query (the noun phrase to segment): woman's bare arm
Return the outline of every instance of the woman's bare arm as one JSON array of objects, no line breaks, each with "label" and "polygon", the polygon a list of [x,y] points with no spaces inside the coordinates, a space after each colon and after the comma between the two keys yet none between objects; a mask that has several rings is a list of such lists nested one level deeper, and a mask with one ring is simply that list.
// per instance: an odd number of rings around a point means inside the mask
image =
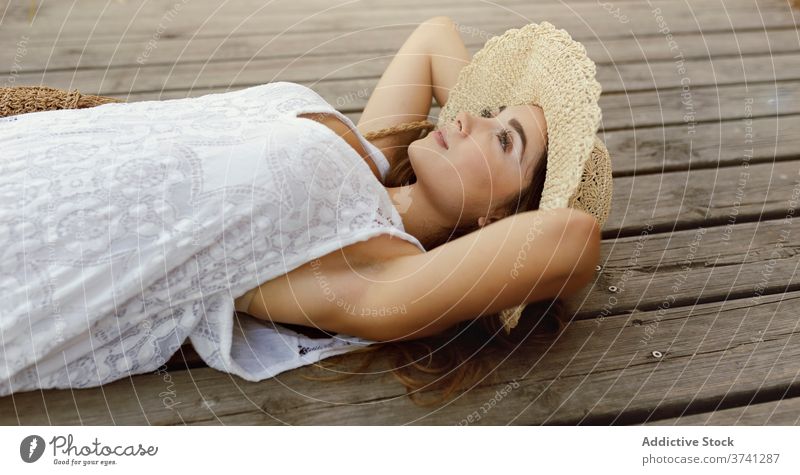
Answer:
[{"label": "woman's bare arm", "polygon": [[[383,74],[371,96],[356,126],[362,134],[405,123],[427,119],[433,96],[441,107],[446,103],[450,91],[455,84],[460,71],[471,58],[452,20],[447,17],[439,16],[427,20],[415,29],[399,50]],[[419,132],[408,132],[375,140],[373,144],[382,149],[391,163],[395,156],[394,150],[406,146],[418,136]]]},{"label": "woman's bare arm", "polygon": [[[524,212],[505,218],[423,254],[400,257],[387,262],[361,295],[358,312],[329,314],[322,326],[329,330],[379,341],[416,339],[438,333],[461,321],[492,314],[517,305],[571,294],[586,285],[593,277],[600,254],[600,228],[592,215],[581,211],[566,208],[557,210]],[[391,312],[380,309],[404,309]]]}]

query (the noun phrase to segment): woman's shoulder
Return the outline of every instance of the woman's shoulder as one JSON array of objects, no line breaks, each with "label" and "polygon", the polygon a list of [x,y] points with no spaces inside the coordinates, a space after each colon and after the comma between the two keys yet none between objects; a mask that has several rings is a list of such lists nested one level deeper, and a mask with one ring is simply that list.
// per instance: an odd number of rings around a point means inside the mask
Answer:
[{"label": "woman's shoulder", "polygon": [[299,83],[284,81],[277,81],[249,87],[236,91],[245,94],[270,95],[284,97],[299,97],[317,102],[320,101],[327,103],[318,93],[309,87]]}]

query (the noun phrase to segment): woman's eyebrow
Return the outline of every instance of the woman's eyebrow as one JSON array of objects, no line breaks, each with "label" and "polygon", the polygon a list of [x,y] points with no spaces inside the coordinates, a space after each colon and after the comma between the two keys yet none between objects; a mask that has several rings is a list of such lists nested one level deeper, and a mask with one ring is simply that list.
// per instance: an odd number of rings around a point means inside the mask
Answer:
[{"label": "woman's eyebrow", "polygon": [[[523,129],[520,123],[515,119],[510,119],[509,123],[517,132],[520,135],[522,143],[522,148],[520,156],[520,163],[522,163],[524,156],[527,139]],[[503,111],[508,106],[503,105],[498,108],[498,114]]]},{"label": "woman's eyebrow", "polygon": [[520,163],[521,163],[525,153],[526,143],[527,145],[527,139],[524,131],[521,125],[516,118],[509,119],[509,123],[517,132],[520,135],[522,143],[522,148],[520,158]]}]

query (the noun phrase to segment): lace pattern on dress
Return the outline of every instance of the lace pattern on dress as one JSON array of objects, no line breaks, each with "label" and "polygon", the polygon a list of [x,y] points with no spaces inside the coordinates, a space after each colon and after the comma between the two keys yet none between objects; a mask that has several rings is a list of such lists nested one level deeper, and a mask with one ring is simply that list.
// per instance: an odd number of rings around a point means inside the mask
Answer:
[{"label": "lace pattern on dress", "polygon": [[[294,117],[299,111],[330,112],[350,121],[309,88],[294,83],[278,82],[231,92],[174,100],[108,104],[88,109],[35,112],[0,123],[0,141],[5,146],[0,166],[0,235],[5,245],[0,250],[0,291],[6,300],[0,310],[0,331],[4,352],[0,365],[0,395],[39,388],[93,387],[134,374],[157,371],[188,338],[208,366],[255,381],[373,342],[345,335],[315,340],[287,328],[234,312],[234,299],[257,286],[336,249],[386,233],[424,247],[406,231],[388,195],[361,157],[328,127]],[[367,142],[384,177],[388,164],[378,149]]]}]

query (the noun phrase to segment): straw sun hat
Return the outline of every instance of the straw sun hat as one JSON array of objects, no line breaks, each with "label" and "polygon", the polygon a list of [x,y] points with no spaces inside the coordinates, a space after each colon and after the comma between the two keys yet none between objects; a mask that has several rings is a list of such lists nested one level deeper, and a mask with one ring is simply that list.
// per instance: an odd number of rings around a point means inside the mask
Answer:
[{"label": "straw sun hat", "polygon": [[[502,35],[491,38],[462,70],[438,119],[438,129],[454,120],[457,112],[466,111],[477,115],[484,109],[496,110],[500,106],[531,104],[541,107],[547,124],[548,150],[545,181],[540,203],[540,210],[570,207],[593,214],[602,228],[608,216],[612,192],[612,173],[608,151],[597,134],[601,118],[601,112],[598,101],[602,88],[595,78],[596,67],[581,43],[574,41],[566,31],[544,21],[507,31]],[[501,311],[500,317],[507,333],[516,326],[525,305]]]}]

